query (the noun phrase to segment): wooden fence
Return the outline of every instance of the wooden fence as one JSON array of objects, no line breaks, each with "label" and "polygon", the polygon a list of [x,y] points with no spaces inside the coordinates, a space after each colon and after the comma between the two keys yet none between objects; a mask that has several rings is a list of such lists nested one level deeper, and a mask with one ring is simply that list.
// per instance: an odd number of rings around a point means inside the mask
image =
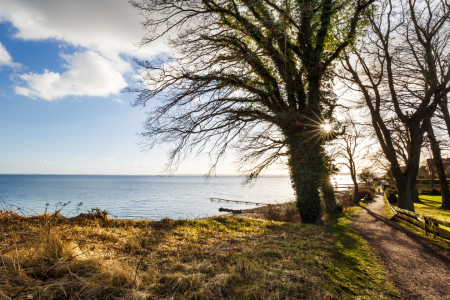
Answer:
[{"label": "wooden fence", "polygon": [[395,207],[394,207],[387,201],[390,209],[394,215],[394,219],[400,223],[404,224],[419,231],[423,233],[427,236],[435,239],[444,243],[450,247],[450,232],[446,229],[439,227],[439,225],[444,226],[450,228],[450,222],[433,218]]}]

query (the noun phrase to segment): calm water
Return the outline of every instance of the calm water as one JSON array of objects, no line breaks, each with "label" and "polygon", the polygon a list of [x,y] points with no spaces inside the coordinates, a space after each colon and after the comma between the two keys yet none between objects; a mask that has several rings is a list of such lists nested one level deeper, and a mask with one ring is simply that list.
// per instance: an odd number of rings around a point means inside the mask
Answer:
[{"label": "calm water", "polygon": [[49,202],[49,210],[55,210],[55,203],[72,201],[62,212],[68,216],[70,211],[75,208],[77,203],[83,202],[82,211],[95,207],[108,210],[111,214],[121,218],[141,218],[160,219],[164,217],[175,218],[190,218],[217,215],[220,207],[236,209],[248,209],[256,206],[210,201],[211,197],[267,203],[279,203],[294,199],[294,194],[288,177],[267,177],[261,178],[252,186],[241,186],[242,177],[223,176],[212,178],[207,182],[203,176],[176,176],[170,177],[148,176],[100,176],[78,175],[0,175],[0,195],[6,203],[27,209],[31,213],[42,213],[45,208],[45,204]]}]

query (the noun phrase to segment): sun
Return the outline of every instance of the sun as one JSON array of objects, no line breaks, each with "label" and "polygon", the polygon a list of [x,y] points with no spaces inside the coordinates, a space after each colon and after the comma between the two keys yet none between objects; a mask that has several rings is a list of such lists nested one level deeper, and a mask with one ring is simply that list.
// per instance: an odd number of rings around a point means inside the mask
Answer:
[{"label": "sun", "polygon": [[305,125],[311,127],[311,131],[310,129],[306,134],[311,135],[303,142],[306,142],[312,139],[315,139],[314,146],[321,141],[326,142],[333,140],[336,136],[333,126],[332,120],[325,115],[320,111],[319,115],[313,112],[315,118],[308,117],[306,116],[302,116],[309,122],[305,122]]},{"label": "sun", "polygon": [[322,130],[328,133],[332,130],[332,126],[328,123],[327,123],[325,124],[324,124],[322,129],[324,129]]}]

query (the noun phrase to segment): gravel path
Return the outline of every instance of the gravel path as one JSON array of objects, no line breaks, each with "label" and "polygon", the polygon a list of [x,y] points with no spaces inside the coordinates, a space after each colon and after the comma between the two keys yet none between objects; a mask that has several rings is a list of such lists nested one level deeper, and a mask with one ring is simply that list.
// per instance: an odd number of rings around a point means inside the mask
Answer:
[{"label": "gravel path", "polygon": [[384,266],[388,277],[400,293],[402,299],[450,299],[450,251],[442,249],[406,230],[397,224],[388,220],[384,212],[384,202],[382,196],[376,196],[374,201],[361,209],[360,212],[353,217],[351,225],[368,243],[372,250]]}]

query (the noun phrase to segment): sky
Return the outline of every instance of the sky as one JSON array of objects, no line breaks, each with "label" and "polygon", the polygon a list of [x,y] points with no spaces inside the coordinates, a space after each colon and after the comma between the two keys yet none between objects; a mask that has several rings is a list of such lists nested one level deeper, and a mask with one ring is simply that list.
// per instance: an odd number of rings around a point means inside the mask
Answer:
[{"label": "sky", "polygon": [[[131,106],[137,95],[122,92],[125,87],[135,84],[137,71],[133,58],[153,60],[171,50],[162,41],[140,49],[136,45],[145,32],[141,26],[139,13],[125,0],[0,0],[0,174],[92,174],[147,175],[160,174],[166,160],[169,145],[162,145],[143,154],[139,145],[139,133],[145,120],[145,109]],[[180,167],[176,174],[204,174],[209,169],[206,158],[189,157]],[[218,167],[217,174],[235,174],[232,154]],[[275,173],[286,173],[276,167]]]}]

